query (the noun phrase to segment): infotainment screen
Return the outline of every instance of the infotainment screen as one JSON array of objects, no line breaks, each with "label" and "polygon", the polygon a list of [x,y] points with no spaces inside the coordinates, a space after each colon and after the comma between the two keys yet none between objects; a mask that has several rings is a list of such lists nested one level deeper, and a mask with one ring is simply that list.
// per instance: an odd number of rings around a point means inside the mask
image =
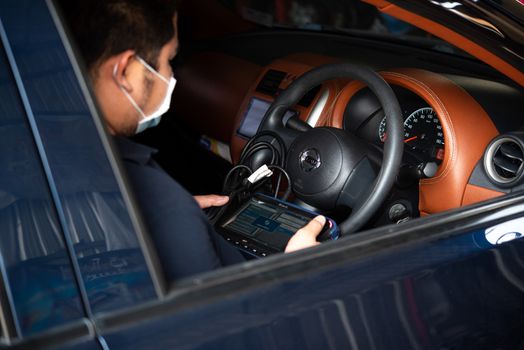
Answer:
[{"label": "infotainment screen", "polygon": [[[271,104],[270,102],[257,98],[252,98],[250,102],[246,112],[243,120],[237,132],[238,134],[248,138],[250,138],[255,135],[264,116]],[[289,118],[297,114],[295,111],[287,111],[283,119],[285,124]]]}]

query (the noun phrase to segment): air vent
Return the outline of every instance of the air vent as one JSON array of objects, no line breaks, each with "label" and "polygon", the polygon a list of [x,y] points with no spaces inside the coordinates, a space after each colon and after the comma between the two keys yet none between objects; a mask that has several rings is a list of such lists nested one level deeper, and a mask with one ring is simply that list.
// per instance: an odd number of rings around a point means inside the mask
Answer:
[{"label": "air vent", "polygon": [[494,140],[488,147],[485,154],[484,163],[485,168],[488,175],[492,181],[499,185],[514,185],[522,178],[524,158],[524,148],[522,142],[509,136],[503,136]]},{"label": "air vent", "polygon": [[268,70],[264,76],[261,80],[256,89],[257,92],[263,93],[270,96],[275,96],[278,90],[281,83],[287,74],[288,73],[280,71],[274,70]]}]

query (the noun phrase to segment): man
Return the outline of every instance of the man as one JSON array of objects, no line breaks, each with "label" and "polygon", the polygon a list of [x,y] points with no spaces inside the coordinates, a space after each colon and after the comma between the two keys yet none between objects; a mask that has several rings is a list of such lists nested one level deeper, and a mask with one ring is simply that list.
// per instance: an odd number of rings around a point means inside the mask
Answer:
[{"label": "man", "polygon": [[[224,205],[228,201],[227,197],[213,195],[193,197],[163,171],[152,158],[155,150],[133,142],[126,138],[158,124],[161,115],[169,108],[172,92],[176,84],[170,62],[178,52],[177,25],[177,15],[173,4],[165,0],[89,0],[75,1],[63,0],[62,6],[88,69],[93,88],[109,132],[114,137],[146,223],[151,234],[168,281],[242,261],[242,255],[214,232],[201,208]],[[288,252],[316,245],[316,238],[325,222],[325,218],[319,216],[294,235],[286,248]]]}]

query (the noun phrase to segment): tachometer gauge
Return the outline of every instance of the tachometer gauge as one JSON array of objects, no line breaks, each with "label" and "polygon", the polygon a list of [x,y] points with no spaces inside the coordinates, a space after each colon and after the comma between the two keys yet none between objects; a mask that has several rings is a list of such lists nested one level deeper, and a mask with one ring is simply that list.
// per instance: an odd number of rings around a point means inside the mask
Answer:
[{"label": "tachometer gauge", "polygon": [[422,153],[431,160],[435,160],[439,162],[443,159],[444,151],[444,133],[438,117],[433,109],[429,107],[421,108],[413,112],[404,122],[404,140],[405,146],[418,153]]}]

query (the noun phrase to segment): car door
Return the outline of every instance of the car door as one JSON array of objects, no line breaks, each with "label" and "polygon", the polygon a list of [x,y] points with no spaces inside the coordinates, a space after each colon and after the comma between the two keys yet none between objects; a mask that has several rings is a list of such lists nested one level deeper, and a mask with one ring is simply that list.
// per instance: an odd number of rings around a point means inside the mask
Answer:
[{"label": "car door", "polygon": [[487,348],[516,349],[523,345],[520,330],[523,324],[522,311],[524,307],[524,266],[522,262],[524,243],[514,231],[524,224],[520,213],[524,204],[520,195],[514,195],[505,199],[447,213],[445,217],[427,218],[405,224],[393,230],[387,227],[322,245],[313,251],[304,251],[289,255],[271,256],[246,265],[234,267],[174,283],[164,299],[115,314],[95,317],[98,329],[111,348],[149,349],[154,348],[239,349],[380,349]]},{"label": "car door", "polygon": [[7,1],[0,3],[0,29],[2,44],[0,48],[1,92],[0,98],[2,185],[0,189],[0,205],[2,232],[0,248],[3,283],[2,303],[4,340],[8,344],[24,347],[68,345],[90,349],[105,346],[91,320],[94,314],[116,310],[158,298],[163,292],[159,269],[146,246],[148,242],[143,233],[139,217],[134,214],[132,200],[125,190],[124,179],[120,174],[119,165],[110,150],[111,144],[96,114],[80,69],[72,57],[72,49],[57,19],[56,9],[51,2],[35,0],[31,1]]}]

